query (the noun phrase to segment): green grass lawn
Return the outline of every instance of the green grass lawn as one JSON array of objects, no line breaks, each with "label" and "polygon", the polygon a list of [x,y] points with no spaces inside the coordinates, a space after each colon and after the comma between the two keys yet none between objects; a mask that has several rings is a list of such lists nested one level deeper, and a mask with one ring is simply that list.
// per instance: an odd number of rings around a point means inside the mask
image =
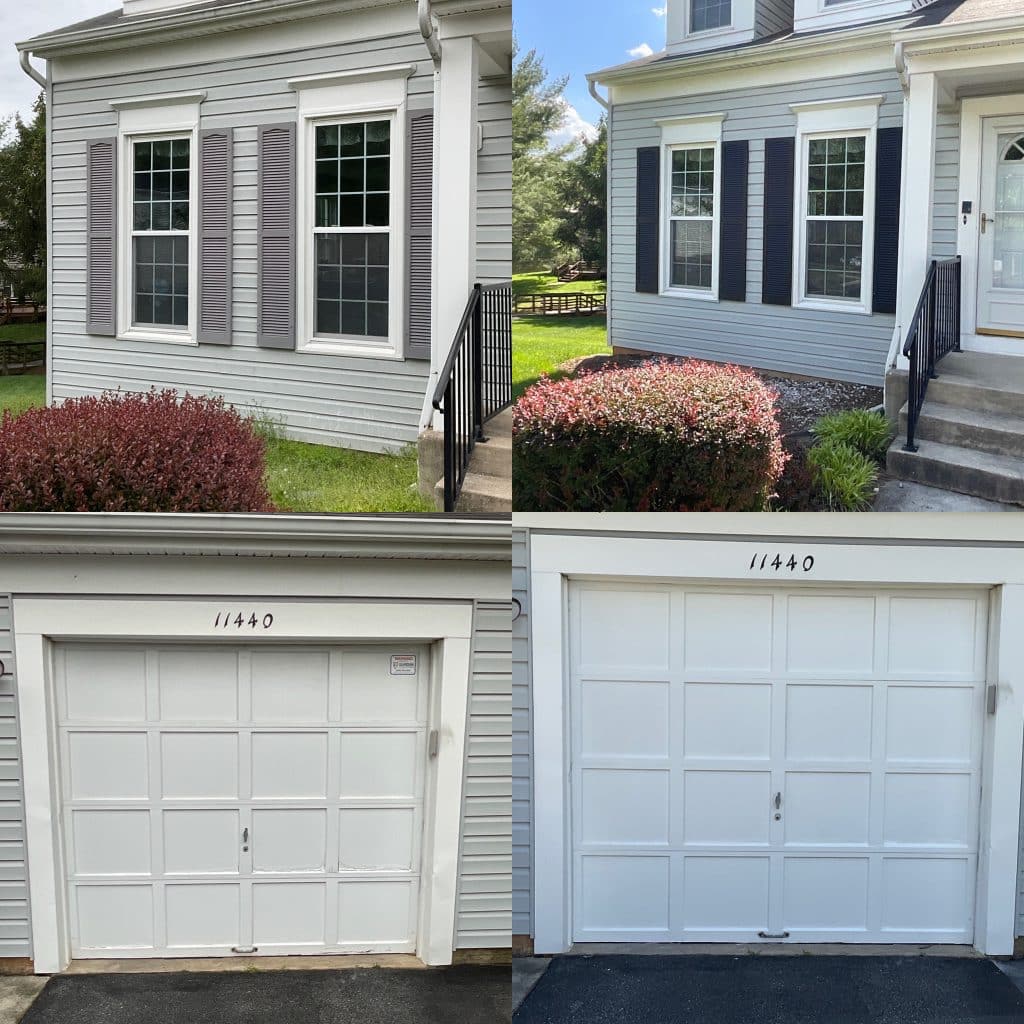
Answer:
[{"label": "green grass lawn", "polygon": [[581,281],[562,283],[555,277],[545,273],[513,274],[513,295],[535,294],[555,292],[578,293],[605,293],[607,288],[607,281]]},{"label": "green grass lawn", "polygon": [[517,398],[544,373],[555,378],[562,375],[555,372],[555,368],[566,361],[580,357],[608,352],[606,345],[607,331],[605,317],[566,317],[552,316],[537,318],[517,318],[513,320],[513,397]]},{"label": "green grass lawn", "polygon": [[[414,489],[417,478],[416,454],[414,450],[399,456],[372,454],[275,438],[268,440],[267,463],[267,482],[273,501],[281,511],[308,512],[416,512],[434,511],[433,505],[423,500]],[[45,381],[41,375],[0,377],[0,413],[7,408],[17,415],[30,407],[45,405]]]},{"label": "green grass lawn", "polygon": [[21,323],[0,326],[0,340],[33,341],[45,342],[46,334],[46,325],[42,323],[37,324]]}]

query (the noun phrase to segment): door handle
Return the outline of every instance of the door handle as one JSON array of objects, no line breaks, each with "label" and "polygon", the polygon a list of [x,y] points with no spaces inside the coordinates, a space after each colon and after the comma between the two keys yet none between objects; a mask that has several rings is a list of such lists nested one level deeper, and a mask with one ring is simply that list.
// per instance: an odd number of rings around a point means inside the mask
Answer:
[{"label": "door handle", "polygon": [[987,224],[995,222],[996,218],[983,213],[981,217],[981,233],[985,234],[987,230]]},{"label": "door handle", "polygon": [[782,796],[781,792],[776,792],[773,803],[776,810],[778,810],[781,808]]},{"label": "door handle", "polygon": [[249,827],[244,827],[242,834],[243,852],[247,852],[249,848]]}]

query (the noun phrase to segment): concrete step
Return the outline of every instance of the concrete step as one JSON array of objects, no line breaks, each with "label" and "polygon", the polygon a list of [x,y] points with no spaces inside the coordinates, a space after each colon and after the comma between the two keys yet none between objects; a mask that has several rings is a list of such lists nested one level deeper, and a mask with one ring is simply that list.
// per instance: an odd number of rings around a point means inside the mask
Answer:
[{"label": "concrete step", "polygon": [[[505,477],[490,476],[470,470],[466,476],[461,494],[457,503],[457,511],[465,513],[485,513],[508,514],[512,513],[512,489],[511,476]],[[444,484],[442,478],[435,487],[435,505],[439,510],[444,508]]]},{"label": "concrete step", "polygon": [[926,399],[939,404],[985,412],[1019,415],[1024,408],[1024,358],[967,352],[951,353],[937,366],[938,377],[929,382]]},{"label": "concrete step", "polygon": [[488,421],[484,426],[485,432],[488,436],[512,437],[513,423],[512,409],[508,408],[499,413]]},{"label": "concrete step", "polygon": [[496,433],[485,427],[486,442],[478,442],[474,448],[471,463],[471,470],[487,475],[499,477],[511,477],[512,469],[512,440],[511,435],[506,436]]},{"label": "concrete step", "polygon": [[995,501],[1024,504],[1024,459],[965,448],[923,439],[917,442],[919,450],[915,453],[903,451],[904,437],[899,437],[890,448],[887,459],[888,472],[897,477]]},{"label": "concrete step", "polygon": [[[978,451],[1024,459],[1024,417],[990,412],[983,412],[963,407],[947,405],[933,401],[930,390],[918,421],[916,436],[921,439]],[[900,411],[900,429],[905,438],[907,423],[907,404]]]}]

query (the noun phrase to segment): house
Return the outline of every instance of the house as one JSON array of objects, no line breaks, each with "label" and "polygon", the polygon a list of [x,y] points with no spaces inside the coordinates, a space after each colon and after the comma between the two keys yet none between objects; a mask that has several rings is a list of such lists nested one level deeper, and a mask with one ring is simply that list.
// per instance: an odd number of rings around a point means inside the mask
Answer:
[{"label": "house", "polygon": [[[433,401],[459,333],[466,359],[484,363],[483,418],[503,407],[511,384],[493,356],[507,333],[498,314],[511,290],[511,0],[125,0],[114,12],[19,43],[23,66],[47,92],[50,161],[50,306],[48,402],[111,390],[144,391],[153,387],[212,394],[277,423],[293,439],[378,452],[398,452],[444,422]],[[485,329],[459,332],[470,300],[481,304]],[[450,416],[449,433],[464,436],[462,423]],[[420,485],[431,493],[438,477]],[[31,61],[45,58],[45,74]]]},{"label": "house", "polygon": [[62,971],[72,960],[364,953],[410,955],[429,965],[507,955],[510,939],[510,523],[483,517],[174,516],[11,514],[0,524],[0,676],[2,840],[0,967],[46,974]]},{"label": "house", "polygon": [[513,516],[514,669],[513,926],[516,949],[550,955],[596,943],[666,942],[960,944],[988,955],[1010,955],[1024,930],[1020,841],[1024,696],[1024,530],[1015,516],[816,516],[762,517],[754,527],[742,514],[573,514]]},{"label": "house", "polygon": [[590,75],[592,91],[607,86],[610,130],[610,342],[613,348],[727,361],[787,374],[884,385],[886,409],[901,434],[889,457],[891,472],[985,497],[1024,503],[1024,421],[1019,418],[1024,389],[1024,265],[1019,227],[1024,126],[1024,14],[1014,0],[667,0],[667,48],[663,53]]}]

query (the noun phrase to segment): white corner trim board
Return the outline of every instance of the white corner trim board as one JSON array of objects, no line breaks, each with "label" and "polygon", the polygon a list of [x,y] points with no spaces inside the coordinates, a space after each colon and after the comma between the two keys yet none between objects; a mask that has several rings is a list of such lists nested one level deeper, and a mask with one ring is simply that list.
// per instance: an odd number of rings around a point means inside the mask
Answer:
[{"label": "white corner trim board", "polygon": [[28,871],[32,880],[32,925],[35,968],[39,974],[65,970],[73,952],[67,880],[70,872],[61,822],[61,761],[57,748],[57,652],[65,642],[108,645],[112,651],[128,644],[203,643],[212,651],[285,644],[345,646],[374,643],[417,645],[430,649],[430,691],[424,728],[438,733],[437,757],[429,759],[426,782],[420,892],[415,939],[415,952],[428,965],[445,965],[452,961],[472,639],[472,603],[263,600],[244,599],[245,607],[225,607],[225,601],[165,599],[137,600],[16,598],[14,603],[26,817]]},{"label": "white corner trim board", "polygon": [[[1000,548],[848,542],[530,534],[532,650],[535,952],[561,953],[578,941],[756,941],[756,931],[788,931],[790,941],[961,942],[991,956],[1009,954],[1014,941],[1024,697],[1024,640],[1016,626],[1024,612],[1024,571]],[[662,756],[645,741],[643,764],[629,758],[642,703],[665,725]],[[849,749],[820,749],[812,723],[849,722]],[[915,792],[935,792],[948,786],[947,816],[914,815]],[[635,787],[684,786],[682,817]],[[745,686],[745,700],[763,703],[765,717],[743,717],[727,684]],[[720,816],[703,813],[710,799],[739,809],[722,836]],[[696,889],[678,877],[683,859],[695,857]],[[687,733],[681,708],[685,706],[706,724]],[[628,704],[608,680],[622,680],[636,691]],[[671,715],[652,712],[672,687]],[[618,800],[622,810],[610,816],[593,812]],[[815,799],[833,810],[806,816]],[[929,886],[907,884],[918,872],[931,878]],[[774,791],[781,795],[775,817],[767,812]]]}]

